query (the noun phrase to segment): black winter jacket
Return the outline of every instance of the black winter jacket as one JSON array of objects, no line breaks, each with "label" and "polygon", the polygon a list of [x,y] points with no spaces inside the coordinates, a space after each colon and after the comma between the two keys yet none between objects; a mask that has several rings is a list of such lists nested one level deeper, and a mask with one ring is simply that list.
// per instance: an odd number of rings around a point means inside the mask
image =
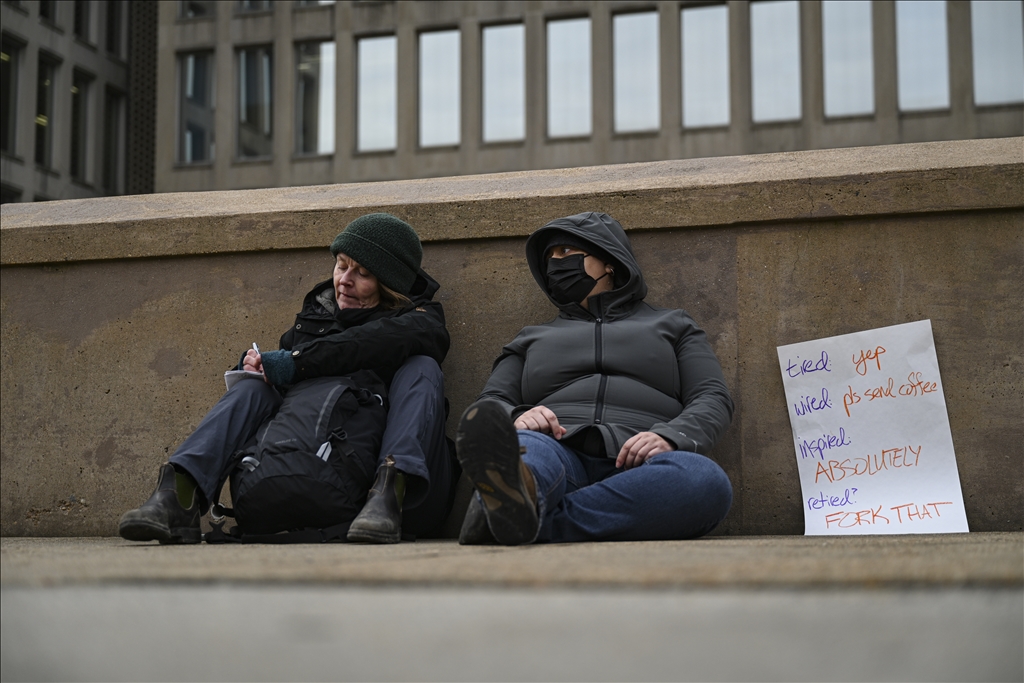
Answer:
[{"label": "black winter jacket", "polygon": [[387,385],[407,357],[424,354],[442,364],[451,344],[441,303],[432,300],[440,285],[420,269],[409,297],[413,302],[399,309],[367,311],[348,309],[338,312],[335,299],[332,279],[319,283],[305,296],[302,309],[297,315],[294,324],[280,339],[280,349],[291,350],[295,366],[294,383],[315,377],[348,375],[360,370],[373,370]]},{"label": "black winter jacket", "polygon": [[481,396],[505,402],[513,418],[540,404],[552,410],[567,431],[563,439],[570,440],[589,426],[597,429],[603,443],[603,454],[614,459],[627,439],[642,431],[654,432],[681,450],[707,454],[731,422],[733,406],[720,365],[703,332],[685,311],[656,308],[642,302],[648,290],[623,228],[606,214],[589,213],[555,220],[534,233],[527,241],[527,259],[536,281],[547,293],[545,249],[551,230],[567,231],[604,250],[616,260],[615,288],[589,299],[589,311],[578,304],[558,305],[561,313],[549,323],[524,328],[501,352]]}]

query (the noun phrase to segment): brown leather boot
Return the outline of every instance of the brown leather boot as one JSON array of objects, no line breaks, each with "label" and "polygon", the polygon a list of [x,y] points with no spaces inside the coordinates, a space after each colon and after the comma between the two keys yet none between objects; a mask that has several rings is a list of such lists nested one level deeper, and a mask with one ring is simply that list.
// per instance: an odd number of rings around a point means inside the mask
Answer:
[{"label": "brown leather boot", "polygon": [[201,508],[200,495],[197,490],[193,492],[190,506],[186,509],[179,501],[176,484],[176,473],[171,463],[166,463],[160,468],[158,481],[156,489],[150,497],[141,507],[124,513],[119,521],[119,534],[123,539],[135,541],[149,541],[156,540],[163,544],[195,544],[203,541],[200,526]]},{"label": "brown leather boot", "polygon": [[348,541],[383,544],[398,543],[401,539],[402,511],[402,498],[404,494],[404,481],[399,481],[404,476],[396,469],[394,457],[388,455],[383,464],[379,466],[375,480],[368,494],[367,500],[362,509],[350,526],[347,536]]}]

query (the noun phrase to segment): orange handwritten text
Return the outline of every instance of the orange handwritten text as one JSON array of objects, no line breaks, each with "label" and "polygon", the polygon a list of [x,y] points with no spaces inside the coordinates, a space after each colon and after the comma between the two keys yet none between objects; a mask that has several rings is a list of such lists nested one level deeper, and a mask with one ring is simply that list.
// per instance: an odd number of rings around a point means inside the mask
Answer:
[{"label": "orange handwritten text", "polygon": [[861,397],[855,392],[853,391],[852,386],[848,386],[848,390],[843,397],[843,403],[847,416],[850,417],[850,407],[861,401]]},{"label": "orange handwritten text", "polygon": [[863,525],[873,525],[882,523],[889,524],[890,522],[889,518],[881,514],[882,507],[880,504],[877,509],[870,509],[853,512],[839,511],[831,513],[825,516],[826,529],[830,528],[834,525],[838,528],[843,529],[854,528]]},{"label": "orange handwritten text", "polygon": [[855,366],[855,370],[859,375],[863,376],[867,374],[869,361],[874,361],[876,366],[879,371],[881,370],[880,360],[882,355],[887,351],[883,346],[878,346],[873,350],[861,350],[858,357],[856,354],[852,356],[852,360]]},{"label": "orange handwritten text", "polygon": [[831,460],[827,462],[818,462],[815,474],[815,484],[824,476],[831,483],[842,481],[848,477],[861,476],[872,476],[887,470],[908,467],[913,467],[918,465],[922,447],[909,446],[884,449],[879,453],[841,460]]},{"label": "orange handwritten text", "polygon": [[947,502],[937,502],[927,503],[921,506],[911,503],[901,505],[890,508],[897,513],[898,523],[903,523],[904,519],[908,522],[919,521],[932,518],[934,513],[934,517],[940,517],[939,506],[953,504],[948,500]]},{"label": "orange handwritten text", "polygon": [[936,392],[939,390],[937,382],[923,380],[921,372],[911,372],[908,376],[907,381],[897,387],[893,378],[889,377],[886,382],[875,387],[870,387],[857,392],[849,385],[843,396],[843,404],[847,417],[851,416],[850,408],[859,403],[865,398],[870,402],[884,398],[917,397]]}]

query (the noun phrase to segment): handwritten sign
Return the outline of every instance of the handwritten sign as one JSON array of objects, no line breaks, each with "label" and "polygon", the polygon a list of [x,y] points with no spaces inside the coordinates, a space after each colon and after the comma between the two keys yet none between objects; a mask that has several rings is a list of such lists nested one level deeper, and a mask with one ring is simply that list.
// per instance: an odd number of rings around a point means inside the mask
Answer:
[{"label": "handwritten sign", "polygon": [[778,351],[803,495],[802,499],[806,535],[883,534],[968,532],[967,522],[930,322],[926,320],[779,347]]}]

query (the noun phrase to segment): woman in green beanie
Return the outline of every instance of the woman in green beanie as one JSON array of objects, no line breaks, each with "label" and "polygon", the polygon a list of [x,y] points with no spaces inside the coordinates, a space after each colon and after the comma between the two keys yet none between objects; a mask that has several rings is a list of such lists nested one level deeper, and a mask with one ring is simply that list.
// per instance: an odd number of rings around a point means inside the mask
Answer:
[{"label": "woman in green beanie", "polygon": [[362,371],[372,371],[389,389],[390,405],[374,481],[365,505],[348,530],[348,540],[381,543],[399,542],[402,533],[425,536],[438,532],[448,512],[454,469],[444,432],[446,413],[441,365],[450,345],[442,305],[432,299],[440,285],[421,269],[422,247],[413,227],[388,213],[367,214],[351,222],[329,247],[335,259],[333,278],[317,284],[306,296],[294,324],[280,338],[280,350],[260,353],[256,348],[246,351],[238,367],[261,375],[264,381],[242,380],[233,385],[161,469],[156,489],[144,505],[123,515],[118,529],[124,539],[168,543],[199,543],[201,539],[199,520],[216,498],[233,465],[232,456],[253,439],[258,428],[275,415],[290,387],[312,378],[346,376]]}]

